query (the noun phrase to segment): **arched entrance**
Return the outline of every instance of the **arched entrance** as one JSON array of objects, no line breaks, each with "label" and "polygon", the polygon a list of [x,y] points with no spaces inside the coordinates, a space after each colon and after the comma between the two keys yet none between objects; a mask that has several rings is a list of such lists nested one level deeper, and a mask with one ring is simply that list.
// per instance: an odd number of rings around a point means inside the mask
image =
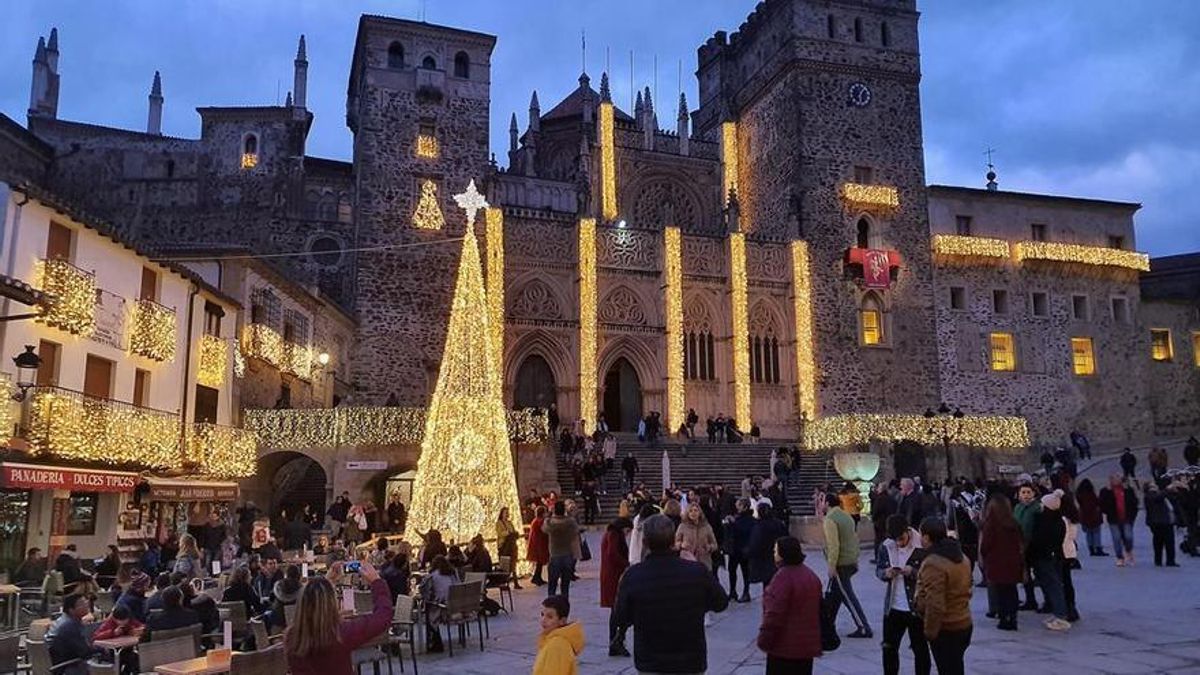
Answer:
[{"label": "arched entrance", "polygon": [[551,404],[556,402],[556,385],[553,373],[547,361],[541,355],[533,354],[524,359],[517,373],[513,398],[513,404],[515,408],[548,408]]},{"label": "arched entrance", "polygon": [[605,377],[603,411],[610,430],[615,431],[636,431],[638,422],[642,415],[642,397],[640,383],[636,371],[627,359],[621,357],[609,369]]},{"label": "arched entrance", "polygon": [[925,477],[927,472],[925,446],[914,441],[908,440],[903,440],[895,443],[893,447],[894,470],[897,478],[910,477]]},{"label": "arched entrance", "polygon": [[277,452],[262,458],[259,465],[259,476],[269,479],[269,497],[266,504],[261,504],[273,518],[285,512],[290,516],[307,505],[316,513],[323,515],[326,507],[326,495],[327,475],[320,463],[301,453],[295,452]]}]

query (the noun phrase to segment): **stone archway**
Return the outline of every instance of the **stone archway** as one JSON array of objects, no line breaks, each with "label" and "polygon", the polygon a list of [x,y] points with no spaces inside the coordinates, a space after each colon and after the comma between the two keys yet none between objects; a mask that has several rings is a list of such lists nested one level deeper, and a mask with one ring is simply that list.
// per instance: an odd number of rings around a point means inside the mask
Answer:
[{"label": "stone archway", "polygon": [[540,354],[530,354],[522,362],[518,370],[514,385],[513,400],[513,408],[527,408],[532,407],[545,409],[556,402],[557,390],[553,371],[548,362]]},{"label": "stone archway", "polygon": [[636,431],[638,422],[642,415],[642,387],[635,368],[626,358],[620,356],[606,372],[604,383],[604,391],[603,412],[611,431]]},{"label": "stone archway", "polygon": [[927,475],[926,446],[911,440],[900,440],[893,445],[893,459],[896,478],[913,477],[920,477],[924,479]]},{"label": "stone archway", "polygon": [[306,505],[311,507],[314,512],[323,515],[326,507],[328,477],[321,463],[302,453],[290,451],[272,452],[260,458],[257,474],[259,491],[265,498],[257,505],[273,517],[285,511],[290,516]]}]

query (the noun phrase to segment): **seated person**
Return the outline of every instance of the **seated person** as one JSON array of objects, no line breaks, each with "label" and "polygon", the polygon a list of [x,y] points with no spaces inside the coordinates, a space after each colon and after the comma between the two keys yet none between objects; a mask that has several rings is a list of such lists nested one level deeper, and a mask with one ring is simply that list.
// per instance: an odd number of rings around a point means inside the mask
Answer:
[{"label": "seated person", "polygon": [[116,605],[118,607],[124,606],[130,611],[133,618],[144,624],[148,612],[146,594],[150,584],[150,576],[138,572],[131,580],[128,586],[118,599]]},{"label": "seated person", "polygon": [[461,548],[457,545],[453,545],[449,547],[446,557],[447,562],[455,569],[459,578],[462,579],[464,570],[467,566],[467,559]]},{"label": "seated person", "polygon": [[220,629],[221,625],[219,611],[214,600],[206,594],[198,593],[190,582],[179,585],[184,595],[183,606],[194,611],[199,617],[203,633],[212,633]]},{"label": "seated person", "polygon": [[155,589],[153,593],[146,598],[145,605],[145,610],[147,618],[152,610],[160,610],[164,608],[163,602],[162,591],[171,586],[171,574],[164,572],[157,575],[154,582]]},{"label": "seated person", "polygon": [[54,671],[58,675],[89,675],[87,659],[99,651],[88,642],[82,620],[91,612],[91,603],[85,596],[78,594],[69,594],[63,601],[62,614],[52,625],[45,636]]},{"label": "seated person", "polygon": [[29,549],[26,557],[12,574],[11,583],[19,587],[28,588],[40,587],[45,577],[47,560],[41,554],[41,549],[34,547]]},{"label": "seated person", "polygon": [[[117,605],[108,619],[99,625],[93,635],[93,640],[103,640],[131,636],[140,638],[145,630],[144,624],[133,617],[128,607],[121,605]],[[130,648],[121,652],[121,672],[126,675],[134,675],[140,672],[136,652]],[[102,662],[107,657],[101,657]]]},{"label": "seated person", "polygon": [[253,578],[251,582],[255,592],[262,600],[265,603],[270,602],[275,584],[283,579],[283,572],[279,568],[279,560],[275,558],[264,558],[261,559],[261,567],[258,574]]},{"label": "seated person", "polygon": [[152,636],[157,631],[178,629],[194,625],[202,625],[199,615],[193,610],[184,606],[184,593],[179,586],[170,586],[161,592],[163,604],[163,611],[159,614],[152,614],[148,619],[146,626]]},{"label": "seated person", "polygon": [[263,613],[266,609],[250,582],[250,568],[245,565],[240,565],[232,571],[229,584],[225,589],[222,596],[222,602],[241,602],[245,605],[247,617],[256,617]]},{"label": "seated person", "polygon": [[385,563],[380,571],[380,575],[387,583],[392,597],[409,595],[410,577],[409,563],[407,555],[393,553],[389,551],[386,555]]},{"label": "seated person", "polygon": [[55,560],[55,570],[61,572],[63,577],[64,592],[71,593],[95,594],[99,589],[91,574],[83,571],[79,563],[77,549],[75,544],[69,544]]},{"label": "seated person", "polygon": [[284,578],[275,584],[273,591],[273,600],[270,615],[271,619],[270,625],[281,627],[286,627],[286,612],[285,607],[297,603],[302,588],[301,579],[301,569],[295,565],[288,565],[284,573]]},{"label": "seated person", "polygon": [[470,572],[484,573],[491,572],[493,568],[493,563],[490,553],[485,544],[482,535],[476,534],[469,544],[466,552],[467,568]]}]

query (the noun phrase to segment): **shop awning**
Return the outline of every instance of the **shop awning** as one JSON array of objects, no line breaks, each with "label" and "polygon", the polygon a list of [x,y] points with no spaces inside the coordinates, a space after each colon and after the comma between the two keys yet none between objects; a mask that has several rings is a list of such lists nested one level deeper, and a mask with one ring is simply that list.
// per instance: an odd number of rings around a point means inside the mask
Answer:
[{"label": "shop awning", "polygon": [[231,482],[209,481],[169,478],[148,477],[146,481],[149,486],[148,500],[153,501],[184,502],[207,501],[233,501],[237,499],[238,493],[238,484]]},{"label": "shop awning", "polygon": [[9,488],[41,490],[65,490],[83,492],[133,492],[138,482],[138,474],[130,472],[84,469],[54,466],[4,462],[0,466],[0,487]]}]

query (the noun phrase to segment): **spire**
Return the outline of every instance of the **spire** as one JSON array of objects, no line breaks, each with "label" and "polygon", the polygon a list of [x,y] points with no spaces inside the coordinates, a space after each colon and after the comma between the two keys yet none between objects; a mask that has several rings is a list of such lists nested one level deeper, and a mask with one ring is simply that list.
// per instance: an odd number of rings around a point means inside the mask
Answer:
[{"label": "spire", "polygon": [[161,78],[160,71],[156,70],[154,74],[150,96],[162,98]]},{"label": "spire", "polygon": [[515,132],[519,129],[515,112],[514,111],[511,115],[509,128],[510,132]]},{"label": "spire", "polygon": [[690,116],[686,99],[686,94],[681,92],[679,99],[678,114],[677,119],[686,119]]},{"label": "spire", "polygon": [[[536,90],[534,90],[531,97],[529,112],[528,131],[535,133],[540,131],[540,107]],[[529,140],[533,140],[531,137]]]},{"label": "spire", "polygon": [[28,112],[29,116],[43,116],[53,118],[56,114],[56,102],[55,83],[56,77],[50,65],[45,39],[39,37],[32,64],[32,71],[30,97]]},{"label": "spire", "polygon": [[585,71],[580,76],[578,80],[580,88],[585,88],[590,86],[590,78]]},{"label": "spire", "polygon": [[308,63],[306,55],[306,37],[302,34],[299,39],[297,54],[294,63],[294,78],[293,87],[294,97],[287,107],[294,107],[299,110],[306,110],[307,100],[307,73]]},{"label": "spire", "polygon": [[[510,119],[509,132],[509,153],[517,152],[518,146],[519,129],[515,112],[513,112]],[[510,167],[511,165],[511,158],[510,160]]]},{"label": "spire", "polygon": [[160,72],[156,70],[154,74],[151,91],[149,95],[149,104],[147,126],[146,130],[148,134],[161,135],[161,123],[164,98],[162,94],[161,77]]},{"label": "spire", "polygon": [[679,107],[677,119],[677,130],[679,154],[682,156],[688,156],[690,152],[690,138],[689,123],[690,119],[685,94],[681,93],[679,99]]},{"label": "spire", "polygon": [[531,97],[530,106],[530,110],[535,110],[540,111],[540,107],[536,90],[533,90]]},{"label": "spire", "polygon": [[307,62],[306,51],[306,41],[305,36],[306,35],[302,34],[299,39],[297,55],[295,60]]},{"label": "spire", "polygon": [[293,99],[292,92],[289,90],[286,95],[285,102],[285,107],[290,108],[293,106]]},{"label": "spire", "polygon": [[49,40],[47,46],[48,51],[54,52],[58,52],[58,33],[56,27],[52,27],[49,37]]},{"label": "spire", "polygon": [[35,64],[42,63],[47,63],[47,58],[45,38],[39,36],[38,43],[35,52],[35,56],[33,61]]},{"label": "spire", "polygon": [[611,95],[609,85],[609,79],[606,70],[602,75],[600,87],[601,102],[611,102]]},{"label": "spire", "polygon": [[58,73],[57,69],[59,56],[58,35],[57,28],[53,27],[50,33],[46,49],[47,55],[47,61],[52,73]]},{"label": "spire", "polygon": [[649,86],[646,86],[644,90],[644,100],[647,114],[650,115],[654,113],[654,108],[652,98],[651,90]]},{"label": "spire", "polygon": [[639,90],[636,95],[634,110],[635,118],[640,125],[642,121],[642,117],[645,109],[641,91]]}]

